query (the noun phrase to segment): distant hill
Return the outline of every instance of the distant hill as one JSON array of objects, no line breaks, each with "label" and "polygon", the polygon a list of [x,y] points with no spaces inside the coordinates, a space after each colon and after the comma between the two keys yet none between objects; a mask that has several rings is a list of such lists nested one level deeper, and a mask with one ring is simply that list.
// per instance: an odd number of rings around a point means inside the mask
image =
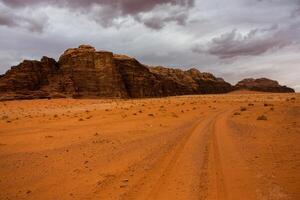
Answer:
[{"label": "distant hill", "polygon": [[238,82],[235,86],[236,89],[245,89],[253,91],[271,92],[275,92],[288,93],[295,92],[293,89],[286,86],[281,86],[277,81],[265,78],[254,79],[252,78],[247,78],[249,79],[244,79]]},{"label": "distant hill", "polygon": [[58,62],[51,58],[43,57],[41,61],[29,60],[25,60],[17,66],[14,66],[3,75],[0,75],[0,100],[25,99],[48,98],[132,98],[158,97],[194,94],[207,94],[226,93],[238,89],[245,89],[262,91],[281,92],[293,92],[293,89],[281,86],[275,81],[267,79],[247,79],[240,82],[235,86],[209,73],[200,72],[196,69],[184,70],[168,68],[159,66],[155,67],[150,67],[142,64],[135,59],[125,55],[118,55],[111,52],[103,51],[97,51],[94,47],[87,45],[82,45],[77,48],[67,49],[60,57]]}]

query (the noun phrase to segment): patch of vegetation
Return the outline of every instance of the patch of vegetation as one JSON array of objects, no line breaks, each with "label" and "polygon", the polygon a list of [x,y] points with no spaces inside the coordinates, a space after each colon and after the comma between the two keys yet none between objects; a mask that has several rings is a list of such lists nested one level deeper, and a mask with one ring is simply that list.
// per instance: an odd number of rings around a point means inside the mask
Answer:
[{"label": "patch of vegetation", "polygon": [[242,111],[242,112],[247,110],[247,108],[246,107],[242,107],[241,106],[240,111]]},{"label": "patch of vegetation", "polygon": [[275,106],[272,104],[264,103],[265,108],[266,107],[271,106]]},{"label": "patch of vegetation", "polygon": [[257,117],[257,120],[267,120],[267,117],[265,115],[261,115]]}]

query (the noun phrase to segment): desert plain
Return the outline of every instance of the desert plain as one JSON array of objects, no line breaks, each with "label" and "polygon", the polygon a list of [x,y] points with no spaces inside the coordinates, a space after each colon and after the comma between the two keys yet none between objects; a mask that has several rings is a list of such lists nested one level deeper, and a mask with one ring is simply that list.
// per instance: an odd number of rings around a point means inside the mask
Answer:
[{"label": "desert plain", "polygon": [[49,200],[81,199],[85,200],[104,199],[192,200],[196,199],[219,200],[296,200],[300,198],[300,94],[283,94],[244,92],[236,92],[228,94],[183,96],[147,99],[55,99],[4,101],[0,103],[0,200],[32,199]]}]

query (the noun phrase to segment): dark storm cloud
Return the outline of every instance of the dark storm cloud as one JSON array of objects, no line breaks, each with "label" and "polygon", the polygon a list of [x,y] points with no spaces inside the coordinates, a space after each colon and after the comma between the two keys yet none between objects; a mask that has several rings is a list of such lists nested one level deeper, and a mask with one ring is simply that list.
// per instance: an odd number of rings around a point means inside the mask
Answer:
[{"label": "dark storm cloud", "polygon": [[199,53],[206,53],[217,56],[222,59],[231,58],[241,56],[253,56],[260,55],[270,50],[279,49],[292,44],[299,43],[300,41],[299,34],[300,36],[300,23],[295,23],[283,28],[279,28],[277,25],[273,25],[271,28],[265,29],[254,29],[250,31],[245,35],[239,33],[237,29],[235,29],[230,32],[222,34],[219,36],[212,39],[208,44],[204,45],[200,45],[193,47],[192,51]]},{"label": "dark storm cloud", "polygon": [[12,10],[6,7],[4,7],[0,5],[0,25],[10,27],[14,27],[23,28],[33,32],[42,32],[47,22],[47,17],[44,15],[38,16],[22,15],[14,14],[16,13]]},{"label": "dark storm cloud", "polygon": [[190,7],[194,6],[194,0],[139,0],[1,0],[3,3],[12,7],[20,7],[36,5],[41,4],[48,4],[55,5],[53,4],[63,5],[67,5],[71,7],[75,7],[79,8],[88,7],[99,4],[111,5],[112,6],[120,9],[126,14],[134,14],[151,10],[157,5],[166,4],[185,6]]},{"label": "dark storm cloud", "polygon": [[106,26],[112,25],[114,19],[126,16],[133,16],[135,20],[141,23],[150,28],[156,29],[160,29],[165,26],[169,22],[175,22],[180,25],[184,25],[187,18],[187,13],[183,14],[174,14],[172,13],[167,16],[159,16],[148,18],[141,17],[144,13],[148,13],[152,11],[159,6],[163,6],[167,5],[168,9],[164,9],[167,14],[168,10],[174,8],[174,7],[183,9],[186,10],[194,6],[194,0],[128,0],[43,0],[1,0],[4,4],[10,7],[20,9],[25,7],[34,6],[47,5],[54,6],[63,7],[84,13],[84,14],[94,12],[92,16],[93,19],[101,24],[101,25]]},{"label": "dark storm cloud", "polygon": [[164,8],[166,7],[162,7],[153,10],[148,14],[139,14],[135,16],[135,20],[141,23],[143,23],[146,27],[157,30],[160,29],[169,23],[174,22],[178,25],[184,26],[185,25],[188,18],[189,11],[188,8],[184,7],[177,7],[166,9]]}]

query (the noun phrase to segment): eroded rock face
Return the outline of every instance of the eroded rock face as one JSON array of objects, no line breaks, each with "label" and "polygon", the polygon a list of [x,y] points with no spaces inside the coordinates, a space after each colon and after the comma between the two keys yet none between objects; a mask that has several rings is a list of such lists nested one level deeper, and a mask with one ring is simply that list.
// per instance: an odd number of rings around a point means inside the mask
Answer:
[{"label": "eroded rock face", "polygon": [[292,92],[293,90],[284,86],[280,86],[276,81],[265,79],[249,79],[241,81],[234,87],[221,78],[217,78],[209,73],[202,73],[196,69],[184,70],[161,67],[152,67],[146,66],[140,63],[135,59],[125,55],[118,55],[111,52],[103,51],[97,51],[94,47],[87,45],[82,45],[77,48],[67,49],[60,57],[58,62],[51,58],[44,57],[39,61],[30,61],[26,60],[7,71],[5,75],[0,75],[0,100],[15,99],[50,98],[60,98],[64,97],[79,98],[99,98],[103,97],[116,98],[130,98],[159,97],[176,95],[199,94],[225,93],[236,89],[243,88],[262,91],[281,92]]},{"label": "eroded rock face", "polygon": [[78,47],[80,48],[66,50],[62,56],[59,59],[58,63],[60,67],[60,71],[62,75],[62,79],[65,82],[62,82],[63,88],[62,92],[68,94],[68,96],[72,95],[75,97],[127,97],[127,93],[124,86],[119,70],[116,65],[113,57],[113,53],[109,52],[101,51],[96,51],[93,47],[86,45],[82,45]]},{"label": "eroded rock face", "polygon": [[123,80],[128,97],[134,98],[149,97],[154,97],[167,96],[162,89],[162,84],[161,79],[154,74],[150,72],[148,68],[137,61],[136,59],[125,56],[114,55],[114,58],[117,66],[118,66],[122,79]]},{"label": "eroded rock face", "polygon": [[59,68],[55,60],[47,57],[42,57],[41,61],[37,61],[25,60],[17,66],[14,66],[3,75],[0,78],[0,92],[2,99],[4,95],[8,99],[17,99],[38,98],[45,98],[49,96],[48,92],[42,89],[45,86],[49,85],[50,79],[58,74]]},{"label": "eroded rock face", "polygon": [[149,69],[154,73],[162,76],[164,80],[166,80],[169,82],[164,84],[170,91],[176,91],[176,94],[203,94],[224,93],[229,92],[233,90],[233,88],[230,84],[226,82],[221,78],[217,78],[209,73],[203,73],[198,70],[193,68],[185,71],[179,69],[175,69],[162,67],[153,67]]},{"label": "eroded rock face", "polygon": [[295,92],[293,89],[286,86],[284,86],[280,85],[277,81],[265,78],[254,79],[252,78],[247,78],[249,79],[244,79],[236,84],[236,89],[245,89],[257,91],[268,92],[291,93],[290,92],[292,93]]}]

